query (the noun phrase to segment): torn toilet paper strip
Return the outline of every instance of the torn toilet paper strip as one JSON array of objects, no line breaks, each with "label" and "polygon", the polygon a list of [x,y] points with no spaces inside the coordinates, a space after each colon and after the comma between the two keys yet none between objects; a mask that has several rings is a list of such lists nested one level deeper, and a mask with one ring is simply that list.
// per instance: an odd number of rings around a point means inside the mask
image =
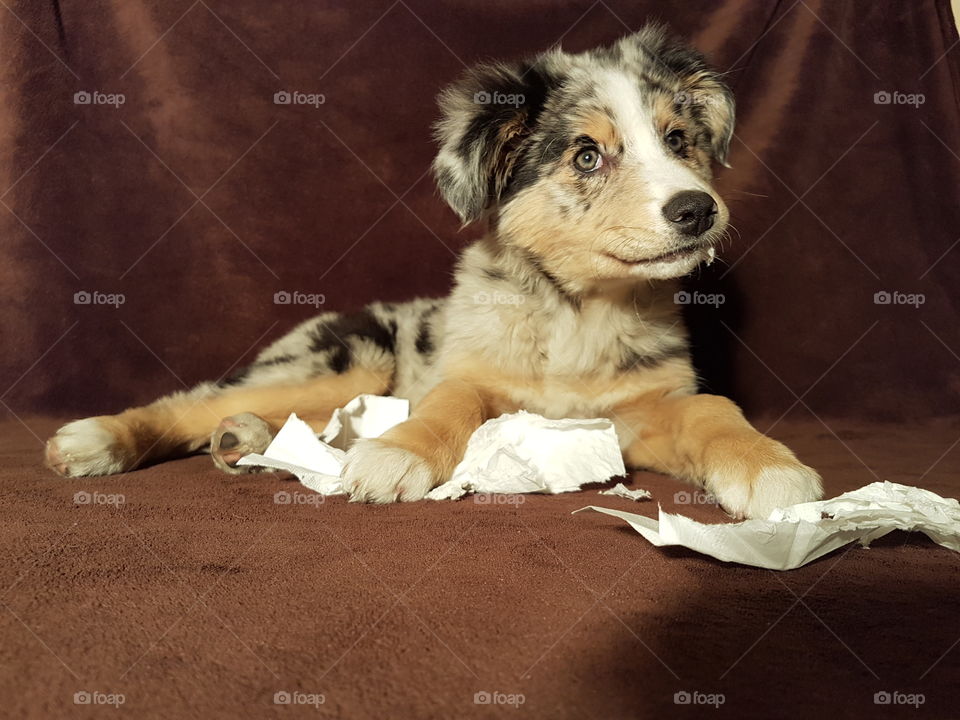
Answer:
[{"label": "torn toilet paper strip", "polygon": [[433,499],[453,499],[468,493],[558,493],[576,491],[585,484],[604,482],[611,477],[625,475],[625,469],[617,436],[612,423],[606,419],[551,419],[521,411],[514,414],[506,414],[486,422],[471,436],[463,459],[455,469],[450,480],[431,491],[426,497]]},{"label": "torn toilet paper strip", "polygon": [[[570,419],[552,420],[531,413],[519,412],[490,420],[480,427],[469,440],[464,459],[455,469],[451,479],[427,494],[430,499],[454,499],[469,493],[556,493],[574,491],[586,484],[602,482],[626,472],[613,423],[605,419]],[[354,439],[377,437],[409,416],[409,403],[404,399],[388,397],[361,395],[335,414],[318,439],[309,426],[293,413],[264,453],[247,455],[238,464],[287,470],[297,476],[306,487],[326,495],[345,493],[340,477],[347,447]]]},{"label": "torn toilet paper strip", "polygon": [[409,401],[404,398],[370,395],[358,395],[345,406],[334,411],[328,424],[320,435],[321,441],[345,452],[354,440],[362,438],[375,438],[409,417]]},{"label": "torn toilet paper strip", "polygon": [[686,517],[659,511],[659,521],[636,514],[595,506],[587,508],[623,519],[655,546],[682,546],[724,561],[777,570],[788,570],[802,566],[836,549],[855,541],[865,546],[893,530],[921,531],[935,542],[954,551],[960,551],[960,503],[955,499],[942,497],[930,491],[890,482],[876,482],[832,499],[795,505],[773,511],[767,520],[753,519],[734,524],[703,524]]},{"label": "torn toilet paper strip", "polygon": [[614,487],[604,490],[597,491],[599,495],[617,496],[636,501],[651,499],[651,495],[649,491],[642,489],[631,490],[622,483],[617,483]]},{"label": "torn toilet paper strip", "polygon": [[318,438],[311,427],[293,413],[263,453],[246,455],[238,461],[239,465],[264,467],[292,472],[307,488],[324,495],[344,494],[340,476],[349,444],[359,438],[377,437],[409,416],[409,403],[407,399],[370,395],[360,395],[343,407],[336,410]]},{"label": "torn toilet paper strip", "polygon": [[238,465],[262,467],[292,472],[306,487],[324,495],[342,494],[340,474],[344,462],[345,452],[319,440],[312,429],[293,413],[270,444],[263,454],[249,454],[239,459]]}]

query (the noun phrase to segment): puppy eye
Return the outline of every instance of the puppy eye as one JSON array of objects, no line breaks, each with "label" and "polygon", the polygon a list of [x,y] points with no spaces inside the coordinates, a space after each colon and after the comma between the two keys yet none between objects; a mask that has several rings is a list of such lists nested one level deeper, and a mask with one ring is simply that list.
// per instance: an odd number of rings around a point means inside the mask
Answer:
[{"label": "puppy eye", "polygon": [[575,168],[582,173],[590,173],[596,170],[602,166],[603,162],[602,156],[598,149],[594,148],[585,148],[576,155],[573,161]]},{"label": "puppy eye", "polygon": [[672,151],[679,154],[685,150],[687,146],[687,141],[686,136],[683,130],[673,130],[665,136],[665,142]]}]

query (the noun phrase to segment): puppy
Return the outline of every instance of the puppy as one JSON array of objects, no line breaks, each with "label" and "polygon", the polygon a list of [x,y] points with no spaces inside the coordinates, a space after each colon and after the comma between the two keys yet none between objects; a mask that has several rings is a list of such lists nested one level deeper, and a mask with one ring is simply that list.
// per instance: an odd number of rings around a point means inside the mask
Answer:
[{"label": "puppy", "polygon": [[671,39],[661,27],[650,26],[607,47],[575,55],[552,49],[528,62],[477,66],[441,94],[434,171],[441,194],[465,224],[485,218],[489,231],[461,255],[452,292],[446,299],[373,304],[354,314],[325,313],[304,323],[263,351],[253,364],[233,376],[117,414],[74,421],[62,427],[46,446],[46,463],[63,476],[111,474],[207,448],[218,466],[231,473],[249,470],[235,465],[243,454],[262,451],[291,411],[321,430],[333,410],[360,393],[391,394],[412,400],[412,417],[377,439],[360,440],[349,450],[343,478],[354,500],[380,503],[417,500],[450,476],[473,432],[486,420],[522,409],[552,417],[606,417],[614,421],[627,465],[677,476],[707,490],[736,517],[764,517],[776,507],[820,498],[821,479],[785,446],[757,432],[730,399],[698,393],[686,334],[674,296],[678,279],[711,259],[728,223],[728,208],[710,185],[712,162],[724,165],[734,124],[734,101],[728,88],[698,53]]}]

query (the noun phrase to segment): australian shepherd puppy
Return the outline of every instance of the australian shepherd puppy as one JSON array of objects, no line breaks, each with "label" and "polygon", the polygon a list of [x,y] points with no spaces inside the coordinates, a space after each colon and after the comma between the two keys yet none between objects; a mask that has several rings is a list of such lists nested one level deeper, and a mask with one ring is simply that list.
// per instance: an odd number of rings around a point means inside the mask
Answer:
[{"label": "australian shepherd puppy", "polygon": [[305,322],[264,350],[253,364],[233,376],[112,415],[77,420],[62,427],[46,446],[46,462],[57,473],[69,477],[127,472],[141,465],[206,449],[226,472],[246,472],[235,464],[243,454],[262,451],[292,411],[320,431],[334,410],[360,393],[390,394],[411,399],[412,417],[377,439],[359,440],[349,451],[343,479],[354,500],[381,503],[418,500],[450,476],[472,434],[485,420],[522,409],[554,418],[610,418],[615,424],[627,465],[673,475],[707,490],[734,516],[763,517],[776,507],[820,498],[822,480],[784,445],[759,433],[728,398],[699,393],[679,306],[673,301],[678,279],[711,260],[728,223],[728,210],[711,185],[711,163],[724,164],[734,125],[734,100],[729,90],[700,54],[673,40],[659,26],[650,26],[609,46],[576,55],[554,49],[526,62],[477,66],[441,94],[434,169],[441,195],[466,224],[484,218],[490,231],[463,252],[449,297],[396,304],[377,302],[354,314],[325,313]]}]

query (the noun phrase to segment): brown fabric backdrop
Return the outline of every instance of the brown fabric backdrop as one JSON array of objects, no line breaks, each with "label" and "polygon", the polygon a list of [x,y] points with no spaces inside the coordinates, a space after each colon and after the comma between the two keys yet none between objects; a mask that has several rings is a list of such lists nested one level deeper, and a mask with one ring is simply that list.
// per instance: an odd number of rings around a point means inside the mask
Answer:
[{"label": "brown fabric backdrop", "polygon": [[[315,309],[272,303],[277,290],[324,294],[326,309],[347,309],[378,298],[397,300],[446,291],[455,252],[480,229],[460,231],[426,174],[433,150],[429,132],[437,90],[478,58],[519,56],[559,41],[570,51],[605,43],[657,16],[711,55],[738,94],[739,120],[730,169],[718,181],[730,201],[738,237],[698,286],[727,296],[723,307],[694,309],[698,361],[708,389],[731,394],[753,413],[808,412],[897,420],[953,412],[960,387],[960,334],[956,318],[960,227],[960,122],[956,52],[945,55],[957,38],[946,0],[908,2],[561,2],[382,1],[269,4],[241,1],[23,2],[0,11],[3,35],[0,92],[0,264],[3,340],[0,355],[4,411],[76,414],[111,411],[226,372]],[[925,295],[922,307],[876,305],[873,294],[883,290]],[[320,107],[273,104],[279,89],[324,94]],[[121,308],[73,303],[77,291],[124,294]],[[122,106],[74,104],[77,91],[124,94]],[[874,103],[879,91],[924,94],[922,106]]]}]

